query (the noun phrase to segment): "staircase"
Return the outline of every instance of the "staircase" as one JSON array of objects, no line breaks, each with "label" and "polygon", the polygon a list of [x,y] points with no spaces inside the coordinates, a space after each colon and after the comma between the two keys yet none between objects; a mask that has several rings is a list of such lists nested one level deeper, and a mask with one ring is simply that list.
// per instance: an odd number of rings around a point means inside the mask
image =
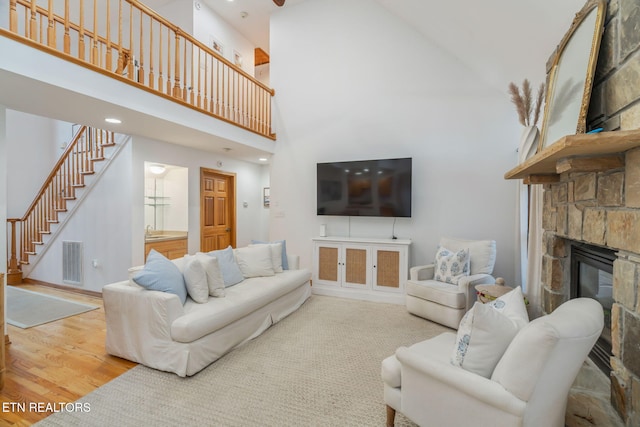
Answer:
[{"label": "staircase", "polygon": [[[113,159],[124,143],[117,143],[114,132],[83,126],[78,130],[51,172],[26,212],[21,218],[7,218],[9,226],[8,240],[9,252],[7,284],[17,284],[22,281],[23,265],[30,265],[30,259],[43,251],[46,247],[46,236],[50,236],[60,229],[62,217],[69,218],[79,203],[69,203],[78,200],[81,194],[86,194],[88,188],[96,183],[97,179],[87,180],[89,176],[96,174],[96,162],[107,162],[101,170],[104,171],[109,162]],[[104,155],[109,150],[110,157]]]}]

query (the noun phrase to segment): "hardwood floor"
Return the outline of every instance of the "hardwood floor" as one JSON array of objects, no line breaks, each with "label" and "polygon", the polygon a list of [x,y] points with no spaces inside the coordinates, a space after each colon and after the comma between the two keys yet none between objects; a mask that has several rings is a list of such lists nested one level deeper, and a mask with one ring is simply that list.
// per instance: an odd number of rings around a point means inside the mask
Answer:
[{"label": "hardwood floor", "polygon": [[21,288],[57,296],[74,301],[101,306],[98,309],[28,329],[22,329],[7,324],[7,330],[11,343],[6,349],[7,374],[4,389],[0,391],[0,426],[28,426],[44,418],[60,408],[62,403],[73,402],[135,366],[135,363],[108,355],[104,346],[106,330],[102,298],[84,295],[39,285],[19,285]]}]

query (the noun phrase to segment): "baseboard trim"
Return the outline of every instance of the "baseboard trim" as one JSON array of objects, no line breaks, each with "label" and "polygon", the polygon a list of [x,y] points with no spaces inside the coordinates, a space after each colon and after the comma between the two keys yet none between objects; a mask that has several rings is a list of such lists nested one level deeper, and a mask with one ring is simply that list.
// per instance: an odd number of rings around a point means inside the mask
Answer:
[{"label": "baseboard trim", "polygon": [[102,293],[100,292],[82,289],[75,288],[51,283],[29,278],[24,278],[22,281],[23,284],[32,284],[39,285],[56,289],[89,296],[95,297],[102,298]]},{"label": "baseboard trim", "polygon": [[405,295],[401,293],[391,293],[353,289],[333,287],[328,287],[317,284],[312,287],[312,294],[329,296],[352,299],[375,302],[396,304],[397,305],[405,305]]}]

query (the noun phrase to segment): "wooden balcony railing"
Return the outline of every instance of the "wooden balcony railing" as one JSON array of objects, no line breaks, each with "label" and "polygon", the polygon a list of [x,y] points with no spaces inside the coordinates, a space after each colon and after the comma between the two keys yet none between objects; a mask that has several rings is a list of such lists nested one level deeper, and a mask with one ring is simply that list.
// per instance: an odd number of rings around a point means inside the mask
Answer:
[{"label": "wooden balcony railing", "polygon": [[76,190],[85,186],[84,177],[94,173],[94,162],[104,160],[104,148],[115,145],[114,133],[99,129],[82,126],[78,131],[52,170],[23,217],[7,219],[9,227],[7,235],[9,252],[8,269],[9,275],[20,273],[22,265],[29,263],[29,255],[36,255],[36,248],[44,243],[43,236],[51,233],[51,225],[57,223],[59,212],[67,212],[67,202],[76,198]]},{"label": "wooden balcony railing", "polygon": [[9,32],[19,36],[22,40],[91,68],[230,123],[275,140],[271,124],[271,99],[275,92],[207,46],[168,21],[140,2],[131,0],[9,0]]}]

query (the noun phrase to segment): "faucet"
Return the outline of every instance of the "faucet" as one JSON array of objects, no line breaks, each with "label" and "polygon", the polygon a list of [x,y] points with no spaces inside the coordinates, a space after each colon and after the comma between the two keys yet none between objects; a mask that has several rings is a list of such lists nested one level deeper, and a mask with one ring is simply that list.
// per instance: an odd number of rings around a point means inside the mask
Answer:
[{"label": "faucet", "polygon": [[145,235],[146,237],[150,237],[152,233],[149,231],[154,229],[152,225],[147,225],[146,228]]}]

